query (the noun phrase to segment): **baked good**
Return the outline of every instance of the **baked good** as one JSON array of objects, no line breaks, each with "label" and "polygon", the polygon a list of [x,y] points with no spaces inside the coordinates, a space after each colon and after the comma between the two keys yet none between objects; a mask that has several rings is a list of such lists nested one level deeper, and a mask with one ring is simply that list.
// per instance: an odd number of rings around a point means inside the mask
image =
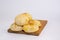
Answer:
[{"label": "baked good", "polygon": [[14,33],[27,34],[34,35],[38,36],[41,32],[47,23],[47,20],[34,20],[32,17],[29,13],[22,13],[24,14],[20,14],[15,17],[15,21],[10,27],[8,30],[8,32],[13,33]]},{"label": "baked good", "polygon": [[14,22],[10,27],[11,30],[14,31],[22,31],[23,27],[22,29],[22,26],[16,25]]},{"label": "baked good", "polygon": [[29,20],[33,19],[32,18],[32,16],[31,15],[27,13],[22,13],[24,14],[20,14],[15,17],[15,22],[17,25],[21,25],[28,24]]},{"label": "baked good", "polygon": [[39,30],[39,26],[41,26],[41,25],[40,21],[36,20],[30,20],[29,23],[23,26],[23,30],[28,33],[34,32],[38,30]]}]

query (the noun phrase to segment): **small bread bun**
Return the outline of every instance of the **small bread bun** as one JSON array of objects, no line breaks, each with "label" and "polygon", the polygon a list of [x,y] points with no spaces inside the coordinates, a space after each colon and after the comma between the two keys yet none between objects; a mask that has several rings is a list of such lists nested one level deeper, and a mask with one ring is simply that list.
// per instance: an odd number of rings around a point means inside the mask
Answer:
[{"label": "small bread bun", "polygon": [[28,33],[31,33],[36,31],[39,30],[39,27],[35,25],[32,25],[28,24],[23,26],[23,30]]},{"label": "small bread bun", "polygon": [[22,13],[24,14],[19,14],[21,15],[16,16],[15,21],[17,25],[21,25],[28,24],[29,20],[33,19],[32,18],[32,16],[31,15],[27,13]]},{"label": "small bread bun", "polygon": [[37,20],[31,20],[30,19],[29,24],[39,26],[41,26],[41,22]]},{"label": "small bread bun", "polygon": [[11,25],[10,28],[12,31],[22,31],[22,26],[19,26],[14,23],[14,24]]},{"label": "small bread bun", "polygon": [[36,20],[31,20],[28,22],[30,23],[23,26],[23,30],[28,33],[34,32],[39,30],[39,26],[41,26],[41,25],[40,21]]}]

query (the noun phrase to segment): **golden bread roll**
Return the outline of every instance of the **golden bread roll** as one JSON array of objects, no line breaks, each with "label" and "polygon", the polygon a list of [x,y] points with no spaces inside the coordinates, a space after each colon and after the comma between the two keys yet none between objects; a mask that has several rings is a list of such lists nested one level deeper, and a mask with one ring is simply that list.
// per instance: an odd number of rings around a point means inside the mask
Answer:
[{"label": "golden bread roll", "polygon": [[14,23],[14,24],[11,25],[10,28],[12,31],[22,31],[22,26],[19,26]]},{"label": "golden bread roll", "polygon": [[33,19],[32,18],[32,16],[31,15],[27,13],[22,13],[24,14],[21,14],[17,16],[16,15],[15,22],[17,25],[21,25],[28,24],[29,20]]},{"label": "golden bread roll", "polygon": [[33,25],[28,24],[23,26],[23,30],[28,33],[31,33],[36,31],[40,29],[38,28],[40,27]]},{"label": "golden bread roll", "polygon": [[37,20],[31,20],[30,19],[29,24],[39,26],[41,26],[41,22]]},{"label": "golden bread roll", "polygon": [[31,20],[28,22],[30,23],[23,26],[23,30],[28,33],[37,31],[38,29],[39,31],[39,26],[41,26],[41,25],[40,21],[36,20]]}]

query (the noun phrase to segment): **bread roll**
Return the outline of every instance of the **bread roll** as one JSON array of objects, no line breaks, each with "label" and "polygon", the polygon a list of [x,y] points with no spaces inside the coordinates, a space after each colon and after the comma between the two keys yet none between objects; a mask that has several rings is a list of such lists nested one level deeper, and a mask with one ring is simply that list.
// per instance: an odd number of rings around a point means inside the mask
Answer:
[{"label": "bread roll", "polygon": [[39,26],[41,26],[41,25],[40,21],[35,20],[31,20],[28,22],[30,23],[23,26],[23,30],[28,33],[34,32],[38,30],[39,30]]},{"label": "bread roll", "polygon": [[22,13],[24,14],[19,14],[21,15],[16,16],[15,21],[17,25],[21,25],[28,24],[29,20],[33,19],[32,18],[32,16],[31,15],[27,13]]},{"label": "bread roll", "polygon": [[19,26],[14,23],[14,24],[11,25],[10,28],[12,31],[22,31],[22,26]]},{"label": "bread roll", "polygon": [[31,33],[36,31],[40,29],[38,28],[40,27],[33,25],[28,24],[23,26],[23,30],[28,33]]},{"label": "bread roll", "polygon": [[29,24],[39,26],[41,26],[41,22],[37,20],[31,20],[30,19]]}]

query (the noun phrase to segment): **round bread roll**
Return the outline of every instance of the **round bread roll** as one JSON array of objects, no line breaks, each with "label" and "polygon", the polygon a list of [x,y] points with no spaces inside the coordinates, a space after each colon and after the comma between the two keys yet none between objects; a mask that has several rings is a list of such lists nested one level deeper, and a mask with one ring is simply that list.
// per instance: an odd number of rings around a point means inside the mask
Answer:
[{"label": "round bread roll", "polygon": [[31,20],[30,19],[29,24],[39,26],[41,26],[41,22],[37,20]]},{"label": "round bread roll", "polygon": [[19,26],[14,23],[14,24],[11,25],[10,28],[12,31],[22,31],[22,26]]},{"label": "round bread roll", "polygon": [[23,26],[23,30],[28,33],[31,33],[36,31],[39,30],[39,27],[34,25],[30,25],[28,24]]},{"label": "round bread roll", "polygon": [[23,26],[23,30],[28,33],[35,32],[39,30],[39,26],[41,26],[41,25],[40,21],[35,20],[31,20],[28,22],[30,23]]},{"label": "round bread roll", "polygon": [[17,25],[21,25],[28,24],[29,20],[33,19],[32,18],[32,16],[31,15],[27,13],[22,13],[24,14],[19,14],[21,15],[16,16],[15,21]]}]

